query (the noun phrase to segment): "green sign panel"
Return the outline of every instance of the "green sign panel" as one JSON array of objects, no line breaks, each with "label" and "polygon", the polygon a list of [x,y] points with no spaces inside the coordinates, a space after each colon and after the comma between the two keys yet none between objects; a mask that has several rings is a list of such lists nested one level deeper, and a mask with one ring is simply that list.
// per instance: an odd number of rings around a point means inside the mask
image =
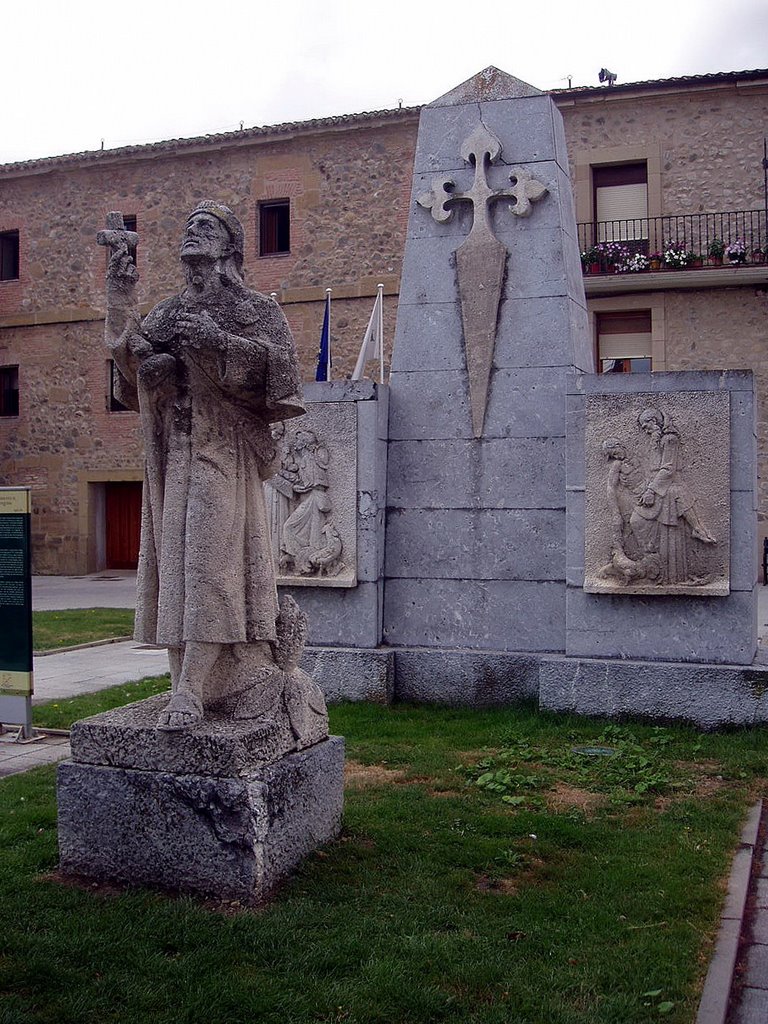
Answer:
[{"label": "green sign panel", "polygon": [[28,696],[33,692],[31,571],[30,536],[30,491],[26,488],[0,488],[0,695]]}]

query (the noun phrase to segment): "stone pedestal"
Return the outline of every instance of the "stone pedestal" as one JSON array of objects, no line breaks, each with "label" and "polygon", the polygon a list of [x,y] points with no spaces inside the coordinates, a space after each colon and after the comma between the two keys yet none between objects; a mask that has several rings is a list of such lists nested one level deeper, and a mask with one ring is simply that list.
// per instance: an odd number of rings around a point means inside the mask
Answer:
[{"label": "stone pedestal", "polygon": [[249,752],[249,731],[257,727],[243,723],[239,734],[224,740],[214,720],[182,734],[159,733],[149,724],[147,710],[155,712],[163,696],[93,717],[75,725],[72,735],[73,760],[59,766],[58,787],[60,867],[63,872],[98,879],[196,892],[209,896],[255,903],[267,896],[311,851],[339,835],[343,801],[344,740],[335,736],[269,763]]}]

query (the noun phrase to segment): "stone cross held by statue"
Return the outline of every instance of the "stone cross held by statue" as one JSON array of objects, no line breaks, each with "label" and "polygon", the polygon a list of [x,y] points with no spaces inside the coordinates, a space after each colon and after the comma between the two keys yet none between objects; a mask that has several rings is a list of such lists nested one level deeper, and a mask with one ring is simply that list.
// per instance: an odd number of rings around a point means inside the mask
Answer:
[{"label": "stone cross held by statue", "polygon": [[118,211],[112,211],[107,214],[106,223],[106,229],[97,232],[97,240],[98,244],[108,247],[113,257],[121,255],[130,256],[131,250],[135,250],[138,243],[138,233],[126,229],[122,212]]}]

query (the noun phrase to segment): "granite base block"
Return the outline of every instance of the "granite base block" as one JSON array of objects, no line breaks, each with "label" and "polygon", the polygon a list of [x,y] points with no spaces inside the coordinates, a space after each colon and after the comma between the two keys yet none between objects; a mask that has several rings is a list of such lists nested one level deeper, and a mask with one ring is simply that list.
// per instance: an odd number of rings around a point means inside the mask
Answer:
[{"label": "granite base block", "polygon": [[[75,723],[70,738],[72,757],[77,762],[150,771],[160,771],[182,774],[223,777],[244,776],[265,765],[280,760],[297,745],[286,720],[238,720],[213,714],[188,730],[169,732],[157,730],[157,719],[169,700],[168,692],[132,704],[107,711]],[[309,738],[307,745],[320,741],[324,737],[320,734]]]},{"label": "granite base block", "polygon": [[307,647],[302,658],[301,666],[321,688],[328,702],[351,701],[368,701],[387,704],[393,700],[394,662],[394,651],[386,649],[368,649]]},{"label": "granite base block", "polygon": [[560,656],[548,656],[541,659],[539,675],[539,707],[545,710],[611,718],[639,718],[660,721],[668,720],[692,723],[704,729],[758,724],[768,722],[768,666],[720,665],[577,658]]},{"label": "granite base block", "polygon": [[208,896],[256,903],[265,898],[311,851],[339,835],[343,801],[344,740],[340,736],[331,738],[242,777],[225,778],[67,762],[59,766],[58,786],[60,868],[63,873],[125,883],[196,892]]},{"label": "granite base block", "polygon": [[535,656],[499,651],[398,649],[395,654],[395,695],[397,700],[422,703],[440,703],[453,706],[474,707],[508,706],[523,701],[536,699],[539,685],[539,662]]}]

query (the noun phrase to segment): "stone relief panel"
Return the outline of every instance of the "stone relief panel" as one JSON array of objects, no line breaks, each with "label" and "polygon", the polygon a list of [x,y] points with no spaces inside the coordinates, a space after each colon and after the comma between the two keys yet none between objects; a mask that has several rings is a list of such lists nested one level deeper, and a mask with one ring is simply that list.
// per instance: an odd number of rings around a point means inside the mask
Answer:
[{"label": "stone relief panel", "polygon": [[589,396],[586,401],[585,459],[585,591],[592,593],[657,595],[726,596],[729,592],[730,469],[729,393],[725,392],[672,393]]},{"label": "stone relief panel", "polygon": [[279,585],[302,586],[351,587],[356,585],[357,465],[357,429],[355,404],[350,402],[309,404],[307,415],[296,421],[273,424],[273,435],[282,448],[280,467],[265,484],[273,554]]}]

